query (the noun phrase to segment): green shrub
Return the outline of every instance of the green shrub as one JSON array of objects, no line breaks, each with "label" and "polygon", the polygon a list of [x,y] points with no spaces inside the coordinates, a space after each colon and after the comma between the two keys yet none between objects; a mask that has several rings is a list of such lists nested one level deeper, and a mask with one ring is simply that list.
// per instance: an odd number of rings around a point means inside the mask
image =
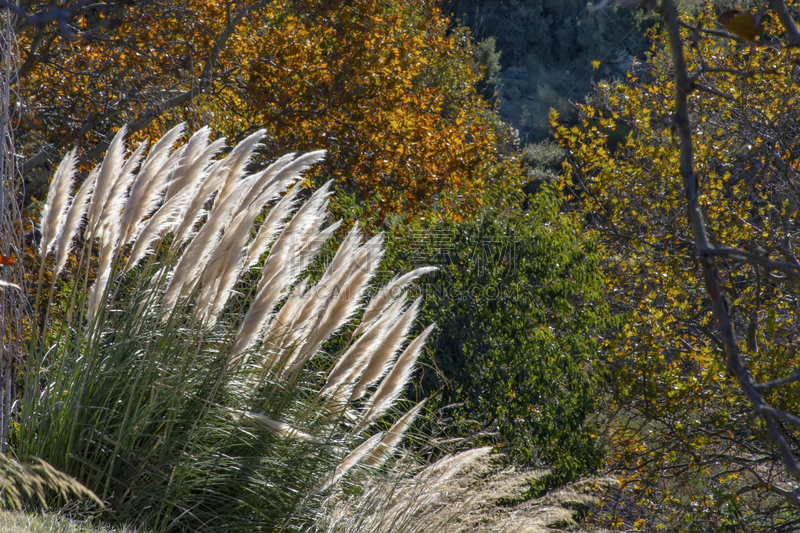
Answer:
[{"label": "green shrub", "polygon": [[529,463],[544,462],[562,481],[596,469],[603,457],[587,422],[595,407],[603,371],[598,359],[597,336],[606,323],[606,312],[599,301],[602,285],[592,241],[582,236],[574,217],[559,212],[559,200],[550,188],[545,186],[539,194],[530,198],[527,211],[502,213],[487,209],[481,218],[460,223],[434,224],[412,231],[392,244],[392,252],[410,263],[423,262],[438,265],[439,271],[419,285],[426,298],[422,315],[438,323],[440,332],[432,347],[434,353],[419,382],[421,395],[434,395],[439,406],[452,416],[455,431],[463,435],[477,435],[479,443],[490,443],[506,448],[512,458]]}]

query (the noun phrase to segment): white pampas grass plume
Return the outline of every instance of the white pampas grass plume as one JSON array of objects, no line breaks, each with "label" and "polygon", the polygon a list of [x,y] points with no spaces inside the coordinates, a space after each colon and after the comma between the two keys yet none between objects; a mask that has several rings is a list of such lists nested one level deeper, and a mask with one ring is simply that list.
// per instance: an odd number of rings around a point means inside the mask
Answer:
[{"label": "white pampas grass plume", "polygon": [[[262,194],[269,196],[281,193],[288,185],[289,179],[282,179],[280,173],[294,158],[295,153],[289,153],[279,158],[257,174],[257,178],[245,196],[249,201],[248,207],[257,202]],[[285,187],[278,187],[279,183],[285,184]]]},{"label": "white pampas grass plume", "polygon": [[382,245],[383,235],[379,234],[365,243],[355,255],[349,275],[344,281],[337,295],[328,306],[322,318],[314,328],[308,340],[300,350],[295,368],[303,366],[317,351],[324,341],[340,327],[351,319],[361,303],[362,297],[369,281],[373,276],[379,264],[384,252]]},{"label": "white pampas grass plume", "polygon": [[287,438],[293,438],[317,444],[323,444],[308,434],[298,430],[285,423],[277,421],[263,414],[251,412],[248,411],[241,414],[241,420],[247,420],[257,427],[263,429],[272,434],[278,435]]},{"label": "white pampas grass plume", "polygon": [[[243,256],[253,223],[267,201],[284,190],[286,186],[311,164],[323,157],[325,152],[321,151],[307,154],[288,164],[288,158],[282,157],[265,170],[251,178],[253,182],[244,195],[242,205],[249,205],[237,214],[214,251],[203,274],[203,289],[197,307],[198,316],[206,316],[212,319],[222,311],[246,261]],[[316,252],[305,246],[300,262],[309,261]],[[339,226],[335,225],[319,235],[326,238]],[[318,217],[320,222],[325,215],[321,208]],[[312,223],[307,230],[312,232],[316,229]]]},{"label": "white pampas grass plume", "polygon": [[133,240],[141,227],[141,220],[152,212],[160,200],[167,178],[177,162],[183,150],[179,148],[170,157],[169,153],[173,146],[184,133],[185,123],[180,123],[167,132],[153,147],[142,165],[140,172],[133,184],[124,211],[121,224],[120,241],[123,245]]},{"label": "white pampas grass plume", "polygon": [[57,169],[51,182],[47,199],[41,217],[41,230],[40,254],[43,260],[53,246],[63,225],[66,212],[69,207],[70,194],[73,187],[76,161],[76,149],[72,149],[64,158]]},{"label": "white pampas grass plume", "polygon": [[87,240],[97,237],[100,229],[98,225],[110,192],[121,170],[125,151],[125,143],[124,138],[127,131],[127,126],[122,126],[118,131],[110,144],[105,157],[100,167],[91,201],[89,208],[86,236]]},{"label": "white pampas grass plume", "polygon": [[[302,308],[296,312],[301,321],[294,321],[290,333],[283,336],[281,347],[285,348],[303,339],[308,339],[307,332],[312,331],[321,318],[329,302],[338,295],[338,289],[347,273],[352,257],[352,251],[359,249],[360,233],[357,221],[346,236],[336,253],[333,260],[328,266],[317,284],[307,291],[302,300]],[[341,259],[347,257],[346,262]]]},{"label": "white pampas grass plume", "polygon": [[298,312],[302,320],[293,327],[290,335],[285,336],[283,347],[293,343],[302,338],[307,338],[306,332],[311,331],[322,318],[324,312],[329,302],[338,295],[338,291],[352,261],[354,251],[359,249],[361,235],[357,221],[346,236],[318,283],[309,290],[303,299],[303,308]]},{"label": "white pampas grass plume", "polygon": [[382,382],[370,400],[368,409],[355,430],[358,431],[365,428],[389,409],[402,391],[410,377],[419,354],[427,338],[435,326],[435,322],[426,328],[404,351],[398,358],[394,366]]},{"label": "white pampas grass plume", "polygon": [[298,193],[304,189],[297,183],[270,211],[263,223],[261,225],[255,237],[248,247],[247,253],[243,269],[247,270],[255,264],[266,250],[269,245],[279,232],[281,228],[281,223],[289,216],[296,205],[295,201]]},{"label": "white pampas grass plume", "polygon": [[299,251],[296,245],[301,235],[311,228],[319,227],[326,214],[316,210],[316,206],[325,199],[331,182],[328,182],[316,192],[294,216],[273,246],[262,270],[262,276],[257,289],[257,295],[246,313],[232,350],[232,360],[237,361],[240,354],[260,338],[260,333],[271,316],[273,307],[286,293],[292,282],[301,271],[296,268]]},{"label": "white pampas grass plume", "polygon": [[[291,342],[287,337],[291,334],[297,332],[297,325],[295,322],[299,313],[303,308],[304,299],[310,278],[308,277],[297,283],[279,311],[269,325],[266,331],[265,338],[266,339],[264,348],[267,353],[275,354],[280,349],[289,345]],[[268,362],[272,363],[274,358],[270,357]]]},{"label": "white pampas grass plume", "polygon": [[429,486],[431,490],[442,486],[450,480],[453,476],[466,467],[475,462],[482,459],[494,449],[490,446],[476,448],[450,456],[446,456],[427,468],[422,475],[433,481],[433,485]]},{"label": "white pampas grass plume", "polygon": [[374,352],[358,383],[352,393],[350,402],[362,396],[368,386],[377,381],[389,370],[393,361],[416,317],[419,306],[422,298],[418,298],[399,319],[394,322],[378,349]]},{"label": "white pampas grass plume", "polygon": [[225,158],[227,170],[223,184],[216,198],[212,208],[212,213],[216,211],[218,208],[237,187],[237,182],[241,176],[260,140],[264,137],[266,130],[262,129],[249,136],[234,147],[230,154]]},{"label": "white pampas grass plume", "polygon": [[108,195],[107,199],[97,224],[97,235],[108,234],[111,240],[117,241],[119,234],[120,221],[122,217],[122,209],[127,199],[127,195],[134,178],[136,168],[141,161],[142,155],[148,144],[145,140],[137,148],[124,164]]},{"label": "white pampas grass plume", "polygon": [[[299,255],[298,244],[301,244],[304,236],[308,231],[312,231],[317,228],[323,223],[326,213],[320,213],[319,206],[324,203],[329,193],[331,182],[329,181],[317,190],[305,204],[301,207],[281,233],[280,237],[273,245],[272,249],[262,270],[261,278],[257,289],[260,291],[268,280],[272,280],[276,273],[282,269],[288,272],[290,277],[292,273],[298,274],[296,259]],[[282,259],[276,262],[277,257]]]},{"label": "white pampas grass plume", "polygon": [[73,199],[56,246],[55,270],[54,273],[56,275],[61,271],[66,263],[74,236],[79,228],[84,217],[89,207],[89,201],[93,192],[99,171],[99,167],[95,167],[86,179]]},{"label": "white pampas grass plume", "polygon": [[139,235],[135,240],[123,272],[127,272],[137,264],[145,255],[151,243],[160,238],[173,229],[184,214],[194,189],[190,186],[182,189],[179,193],[168,200],[159,209],[145,224]]},{"label": "white pampas grass plume", "polygon": [[328,393],[333,390],[337,389],[345,383],[352,386],[365,366],[367,361],[385,338],[386,334],[392,323],[399,322],[405,301],[403,297],[392,305],[382,318],[378,321],[353,343],[341,357],[329,374],[327,381],[320,394]]},{"label": "white pampas grass plume", "polygon": [[372,299],[365,310],[362,322],[353,334],[358,334],[371,324],[380,314],[394,299],[399,292],[416,279],[426,274],[436,271],[438,267],[421,267],[401,276],[397,276],[380,290]]},{"label": "white pampas grass plume", "polygon": [[267,168],[252,187],[246,196],[255,202],[257,198],[273,185],[279,185],[281,191],[291,182],[296,180],[300,175],[304,171],[314,164],[324,159],[326,153],[325,149],[305,154],[292,161],[290,157],[294,154],[288,154],[280,158]]},{"label": "white pampas grass plume", "polygon": [[229,194],[225,201],[216,212],[212,213],[209,218],[192,240],[184,252],[175,268],[171,281],[166,291],[162,305],[165,314],[171,311],[177,301],[181,291],[184,287],[193,285],[205,268],[220,239],[220,232],[229,221],[244,192],[249,186],[251,182],[247,179],[239,181],[236,189]]},{"label": "white pampas grass plume", "polygon": [[[211,158],[225,146],[225,139],[221,138],[209,145],[203,155],[204,165],[201,178],[202,182],[198,187],[179,222],[174,232],[174,237],[171,250],[175,250],[184,242],[190,238],[191,232],[196,223],[205,213],[203,206],[211,195],[217,192],[227,174],[227,169],[224,159],[211,164],[209,168],[204,167],[209,164]],[[199,161],[198,167],[203,161]]]},{"label": "white pampas grass plume", "polygon": [[102,247],[100,257],[96,280],[90,291],[88,301],[87,322],[91,323],[92,320],[96,315],[100,308],[102,300],[105,294],[105,290],[109,280],[114,252],[116,248],[116,243],[110,242],[105,242]]},{"label": "white pampas grass plume", "polygon": [[167,201],[180,192],[187,186],[196,182],[198,173],[202,172],[206,167],[214,154],[208,156],[207,152],[211,130],[209,126],[205,126],[193,134],[187,143],[165,193],[165,201]]},{"label": "white pampas grass plume", "polygon": [[327,489],[336,483],[350,470],[360,462],[362,458],[370,452],[379,442],[385,434],[381,432],[372,436],[357,447],[349,454],[345,458],[335,469],[335,470],[324,479],[317,488],[317,491],[321,492]]},{"label": "white pampas grass plume", "polygon": [[401,440],[408,429],[414,421],[428,399],[424,399],[406,413],[387,431],[386,435],[381,441],[369,454],[363,461],[364,466],[379,467],[387,460]]}]

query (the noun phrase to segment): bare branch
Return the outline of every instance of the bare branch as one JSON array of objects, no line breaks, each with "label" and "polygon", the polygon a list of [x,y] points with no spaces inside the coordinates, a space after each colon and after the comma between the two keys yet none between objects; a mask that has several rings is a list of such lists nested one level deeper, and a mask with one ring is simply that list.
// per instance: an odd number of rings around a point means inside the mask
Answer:
[{"label": "bare branch", "polygon": [[779,271],[789,275],[800,280],[800,265],[792,263],[776,261],[771,260],[767,257],[755,253],[733,248],[724,248],[712,248],[702,249],[698,252],[702,255],[726,257],[747,262],[747,263],[756,264],[764,268],[768,271]]},{"label": "bare branch", "polygon": [[788,384],[798,381],[800,381],[800,367],[794,371],[794,373],[787,377],[769,381],[764,383],[757,383],[753,385],[757,390],[761,391],[782,386]]},{"label": "bare branch", "polygon": [[725,99],[731,101],[736,101],[733,97],[727,94],[721,92],[715,89],[698,84],[694,83],[693,86],[696,89]]}]

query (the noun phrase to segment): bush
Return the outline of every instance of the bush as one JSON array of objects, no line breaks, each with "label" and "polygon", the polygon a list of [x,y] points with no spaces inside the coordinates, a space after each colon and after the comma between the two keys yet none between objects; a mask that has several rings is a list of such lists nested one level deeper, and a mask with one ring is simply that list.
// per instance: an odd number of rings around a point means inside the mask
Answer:
[{"label": "bush", "polygon": [[420,381],[422,395],[436,394],[439,407],[450,409],[455,429],[463,435],[478,435],[477,441],[506,448],[513,459],[534,463],[544,461],[562,481],[596,469],[603,458],[586,420],[596,406],[598,386],[603,376],[595,340],[606,319],[604,308],[597,303],[601,295],[601,280],[592,241],[581,236],[577,222],[570,216],[559,212],[559,201],[551,189],[544,186],[542,192],[530,198],[528,211],[501,214],[487,208],[482,218],[460,223],[433,224],[410,232],[393,243],[391,253],[412,264],[423,262],[438,265],[439,271],[420,286],[427,298],[421,315],[438,323],[441,331],[433,346],[434,354]]}]

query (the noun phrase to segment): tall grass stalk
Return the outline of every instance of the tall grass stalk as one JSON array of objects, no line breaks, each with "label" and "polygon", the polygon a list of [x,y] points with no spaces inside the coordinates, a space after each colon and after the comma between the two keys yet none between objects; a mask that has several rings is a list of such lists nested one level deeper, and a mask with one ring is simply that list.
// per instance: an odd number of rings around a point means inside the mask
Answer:
[{"label": "tall grass stalk", "polygon": [[[184,130],[180,124],[159,140],[145,158],[142,146],[126,159],[124,128],[114,137],[105,160],[73,198],[54,197],[58,221],[53,241],[43,245],[39,270],[50,273],[28,299],[39,302],[34,314],[42,319],[39,339],[30,346],[42,356],[27,371],[12,452],[22,460],[38,457],[84,484],[106,502],[103,519],[156,531],[276,531],[304,527],[305,511],[363,458],[386,437],[364,429],[396,402],[430,327],[393,363],[416,315],[416,303],[402,315],[406,295],[381,293],[381,301],[370,308],[373,328],[382,328],[367,357],[337,379],[350,391],[356,387],[365,368],[369,379],[351,399],[321,394],[330,372],[349,345],[334,354],[324,351],[325,343],[356,318],[383,252],[381,236],[366,241],[357,227],[348,234],[340,252],[315,285],[304,274],[338,223],[327,223],[328,183],[297,209],[301,173],[324,156],[324,152],[285,156],[260,173],[248,174],[245,170],[264,133],[259,131],[232,149],[227,158],[213,161],[223,142],[209,142],[210,131],[204,127],[183,146],[175,146]],[[396,328],[385,314],[403,317]],[[392,449],[399,438],[395,435],[381,449]]]}]

